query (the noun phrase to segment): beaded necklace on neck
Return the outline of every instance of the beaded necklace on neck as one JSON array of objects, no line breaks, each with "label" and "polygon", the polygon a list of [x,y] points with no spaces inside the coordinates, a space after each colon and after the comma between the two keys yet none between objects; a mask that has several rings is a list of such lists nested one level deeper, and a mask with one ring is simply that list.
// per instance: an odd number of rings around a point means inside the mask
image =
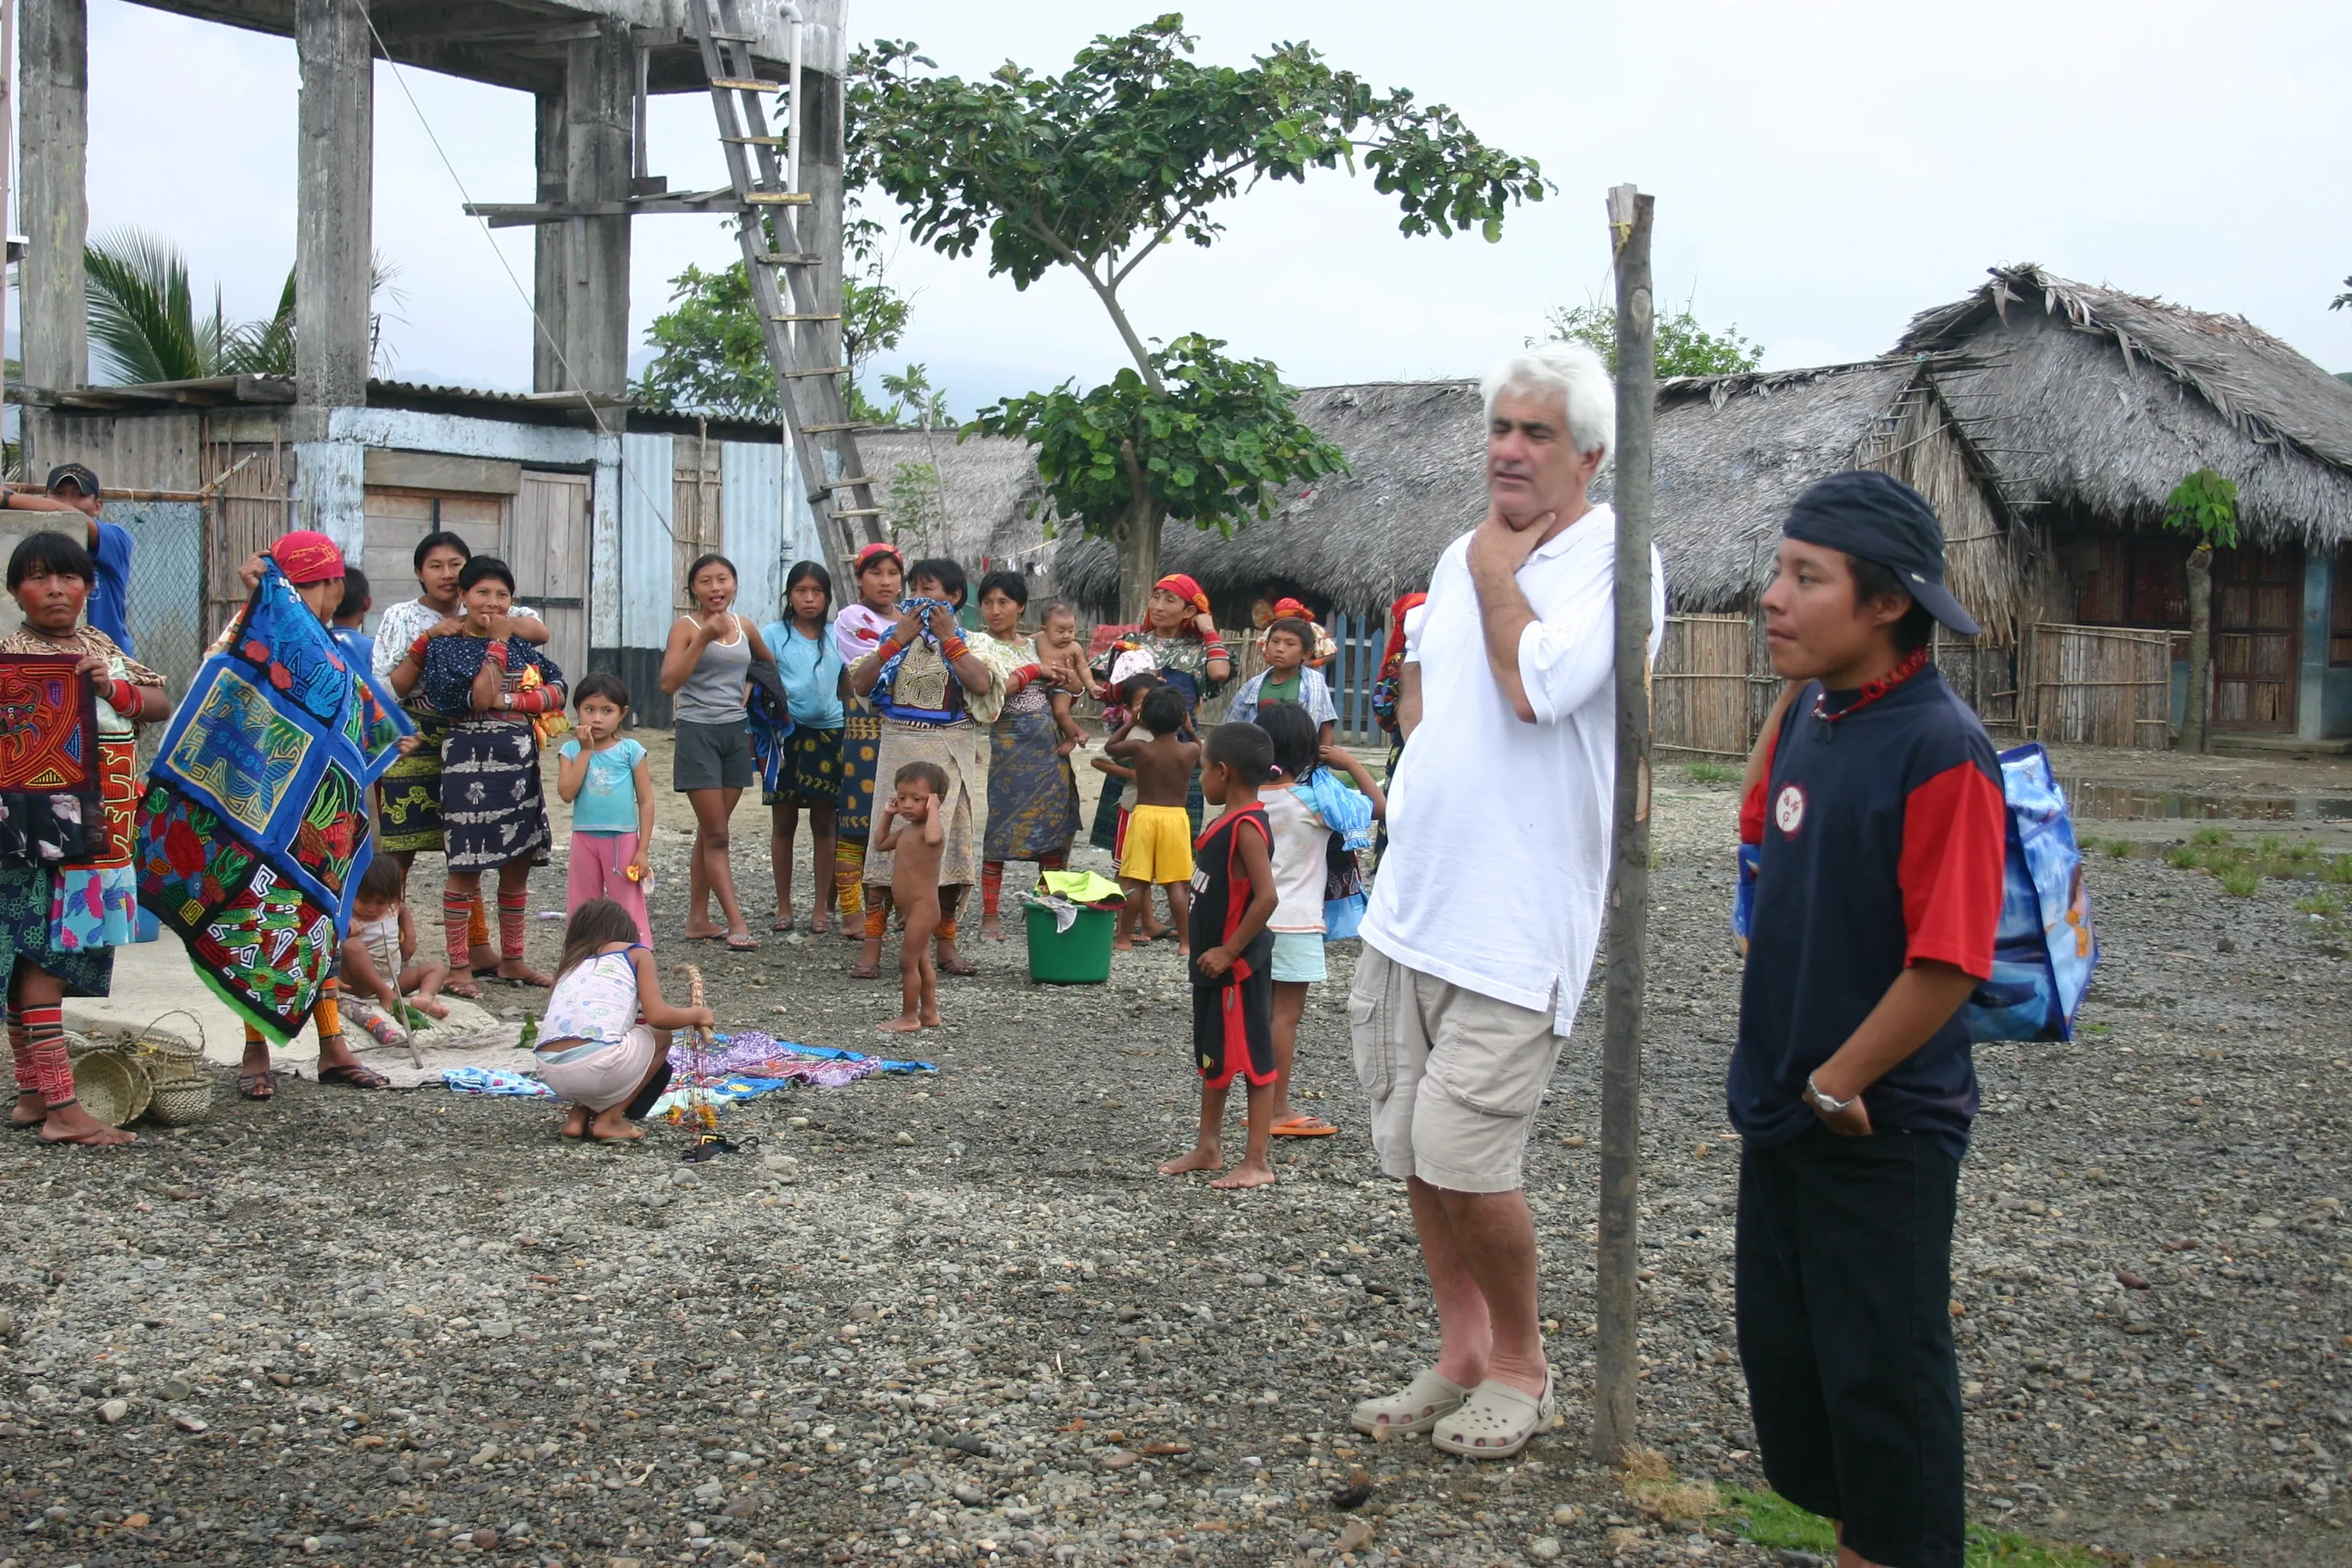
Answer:
[{"label": "beaded necklace on neck", "polygon": [[1833,712],[1827,709],[1828,692],[1826,689],[1817,696],[1811,710],[1812,717],[1825,724],[1833,724],[1876,701],[1916,674],[1927,663],[1928,650],[1923,647],[1915,650],[1887,674],[1864,685],[1851,703]]}]

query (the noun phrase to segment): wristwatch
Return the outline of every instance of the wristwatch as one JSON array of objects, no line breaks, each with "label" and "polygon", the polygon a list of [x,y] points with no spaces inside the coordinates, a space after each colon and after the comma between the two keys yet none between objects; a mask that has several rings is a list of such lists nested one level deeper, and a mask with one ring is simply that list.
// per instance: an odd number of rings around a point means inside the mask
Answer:
[{"label": "wristwatch", "polygon": [[1805,1083],[1803,1097],[1807,1103],[1816,1110],[1827,1115],[1836,1115],[1847,1111],[1862,1099],[1861,1092],[1843,1101],[1829,1097],[1818,1089],[1812,1074],[1809,1073]]}]

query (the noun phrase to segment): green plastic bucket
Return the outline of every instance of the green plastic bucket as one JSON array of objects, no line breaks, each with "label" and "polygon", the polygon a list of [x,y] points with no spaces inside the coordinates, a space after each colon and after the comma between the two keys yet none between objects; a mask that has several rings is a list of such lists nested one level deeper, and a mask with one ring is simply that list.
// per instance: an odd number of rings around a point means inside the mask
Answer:
[{"label": "green plastic bucket", "polygon": [[1057,932],[1053,910],[1031,905],[1024,909],[1030,974],[1033,984],[1096,984],[1107,983],[1110,973],[1117,918],[1113,911],[1082,909],[1068,931]]}]

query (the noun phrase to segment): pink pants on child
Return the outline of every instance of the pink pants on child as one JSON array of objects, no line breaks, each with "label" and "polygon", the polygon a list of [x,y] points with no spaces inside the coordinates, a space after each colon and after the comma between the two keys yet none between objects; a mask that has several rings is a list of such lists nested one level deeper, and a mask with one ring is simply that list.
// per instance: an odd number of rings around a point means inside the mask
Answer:
[{"label": "pink pants on child", "polygon": [[650,949],[652,940],[643,885],[628,879],[625,869],[636,858],[638,838],[635,833],[607,834],[574,831],[572,837],[567,876],[566,911],[573,911],[589,900],[604,897],[622,905],[634,918],[641,942]]}]

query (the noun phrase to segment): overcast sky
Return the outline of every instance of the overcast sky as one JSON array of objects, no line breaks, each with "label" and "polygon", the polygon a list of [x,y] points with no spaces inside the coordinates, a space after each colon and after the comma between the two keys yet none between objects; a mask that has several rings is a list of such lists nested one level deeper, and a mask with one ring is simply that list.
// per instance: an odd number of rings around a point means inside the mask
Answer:
[{"label": "overcast sky", "polygon": [[[1147,337],[1201,331],[1276,363],[1295,384],[1469,374],[1539,327],[1546,309],[1606,289],[1605,187],[1630,179],[1656,195],[1655,269],[1662,297],[1693,296],[1706,323],[1738,326],[1777,368],[1864,357],[1886,348],[1914,311],[1959,297],[1997,261],[2039,261],[2060,274],[2248,317],[2333,370],[2352,369],[2352,312],[2326,309],[2352,265],[2352,205],[2343,199],[2352,126],[2352,8],[2336,0],[2230,5],[2053,0],[2020,12],[1941,5],[1748,3],[1622,6],[1219,0],[1186,8],[1203,60],[1236,63],[1276,39],[1308,38],[1337,66],[1454,106],[1488,142],[1538,159],[1559,194],[1510,217],[1503,240],[1404,238],[1370,182],[1336,174],[1244,195],[1223,212],[1230,236],[1213,250],[1171,250],[1145,263],[1125,298]],[[106,0],[91,0],[91,231],[137,224],[182,246],[205,299],[217,282],[233,318],[268,311],[293,259],[297,71],[291,43]],[[485,231],[459,212],[458,181],[476,201],[531,197],[531,105],[525,95],[377,65],[374,242],[405,295],[386,331],[395,376],[488,387],[528,388],[530,312],[498,258],[529,284],[530,230]],[[1114,371],[1124,357],[1102,311],[1081,284],[1052,279],[1022,294],[973,260],[951,261],[899,244],[890,278],[914,299],[913,330],[881,368],[923,361],[960,414],[993,396]],[[1005,58],[1058,70],[1089,35],[1149,16],[1089,0],[1028,0],[1013,6],[906,0],[852,6],[851,36],[914,38],[949,71],[979,75]],[[633,342],[686,262],[724,265],[735,248],[717,219],[662,216],[635,226]],[[725,184],[707,98],[656,100],[651,164],[678,190]]]}]

